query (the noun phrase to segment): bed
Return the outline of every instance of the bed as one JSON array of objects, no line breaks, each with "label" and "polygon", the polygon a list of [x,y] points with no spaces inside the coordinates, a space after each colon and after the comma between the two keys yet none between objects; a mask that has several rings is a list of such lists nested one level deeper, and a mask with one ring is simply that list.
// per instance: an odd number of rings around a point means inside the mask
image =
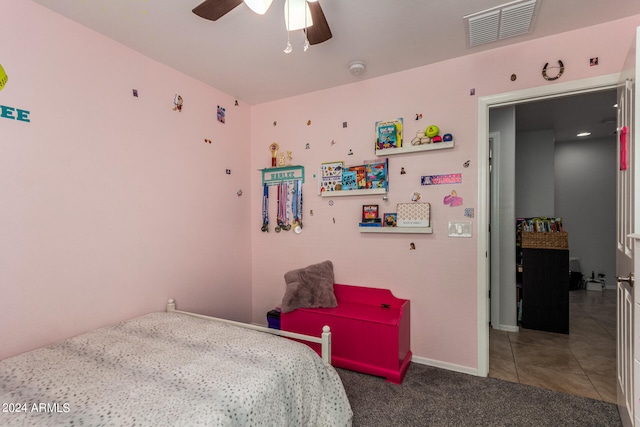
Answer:
[{"label": "bed", "polygon": [[[352,412],[340,379],[335,369],[306,345],[276,335],[284,332],[251,325],[247,328],[236,322],[218,320],[175,310],[175,303],[170,299],[166,312],[152,313],[83,334],[62,342],[0,361],[0,426],[84,425],[191,426],[351,426]],[[296,334],[291,338],[316,340],[330,344],[330,332],[325,330],[322,338]]]}]

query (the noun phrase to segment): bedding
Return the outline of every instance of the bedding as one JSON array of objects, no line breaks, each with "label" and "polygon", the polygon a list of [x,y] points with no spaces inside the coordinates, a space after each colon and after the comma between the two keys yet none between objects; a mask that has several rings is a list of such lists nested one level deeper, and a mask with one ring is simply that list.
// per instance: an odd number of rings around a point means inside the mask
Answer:
[{"label": "bedding", "polygon": [[0,426],[114,425],[143,426],[351,426],[352,412],[340,379],[336,371],[307,346],[288,339],[219,322],[201,319],[178,313],[153,313],[83,334],[63,342],[0,361]]}]

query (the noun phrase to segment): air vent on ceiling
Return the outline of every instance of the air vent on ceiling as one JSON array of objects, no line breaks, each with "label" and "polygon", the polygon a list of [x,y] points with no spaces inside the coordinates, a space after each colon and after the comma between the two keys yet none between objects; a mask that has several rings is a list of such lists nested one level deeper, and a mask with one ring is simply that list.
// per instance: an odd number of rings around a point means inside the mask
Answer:
[{"label": "air vent on ceiling", "polygon": [[469,47],[472,47],[520,35],[526,34],[532,31],[535,17],[540,1],[536,0],[519,0],[469,15],[464,17]]}]

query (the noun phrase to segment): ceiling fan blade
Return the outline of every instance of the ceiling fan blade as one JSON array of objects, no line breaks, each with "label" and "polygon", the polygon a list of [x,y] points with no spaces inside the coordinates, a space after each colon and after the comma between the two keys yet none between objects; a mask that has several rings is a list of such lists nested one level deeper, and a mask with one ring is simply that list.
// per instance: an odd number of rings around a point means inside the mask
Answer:
[{"label": "ceiling fan blade", "polygon": [[242,3],[244,0],[205,0],[204,2],[197,6],[192,11],[193,13],[205,19],[215,21],[229,12]]},{"label": "ceiling fan blade", "polygon": [[319,2],[315,1],[316,2],[308,2],[312,18],[313,24],[312,26],[306,28],[307,38],[311,45],[319,44],[332,38],[332,34]]}]

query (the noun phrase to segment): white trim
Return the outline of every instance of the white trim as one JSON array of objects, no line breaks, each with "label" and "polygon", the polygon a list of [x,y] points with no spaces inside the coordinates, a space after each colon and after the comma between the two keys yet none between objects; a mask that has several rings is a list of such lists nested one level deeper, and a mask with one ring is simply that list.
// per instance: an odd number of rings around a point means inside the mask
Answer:
[{"label": "white trim", "polygon": [[570,94],[583,93],[617,87],[619,73],[602,76],[572,81],[564,83],[558,83],[510,92],[482,97],[478,99],[478,218],[477,245],[477,306],[478,348],[477,375],[487,377],[489,369],[489,321],[486,301],[488,290],[488,278],[489,270],[487,253],[488,249],[488,217],[489,189],[487,161],[488,157],[489,109],[493,107],[512,105],[528,100],[555,98]]},{"label": "white trim", "polygon": [[506,325],[498,325],[498,327],[494,327],[494,329],[502,331],[518,333],[519,332],[519,328],[518,326]]},{"label": "white trim", "polygon": [[411,362],[429,366],[462,373],[477,376],[478,374],[477,370],[475,369],[464,366],[448,363],[426,358],[413,355]]}]

